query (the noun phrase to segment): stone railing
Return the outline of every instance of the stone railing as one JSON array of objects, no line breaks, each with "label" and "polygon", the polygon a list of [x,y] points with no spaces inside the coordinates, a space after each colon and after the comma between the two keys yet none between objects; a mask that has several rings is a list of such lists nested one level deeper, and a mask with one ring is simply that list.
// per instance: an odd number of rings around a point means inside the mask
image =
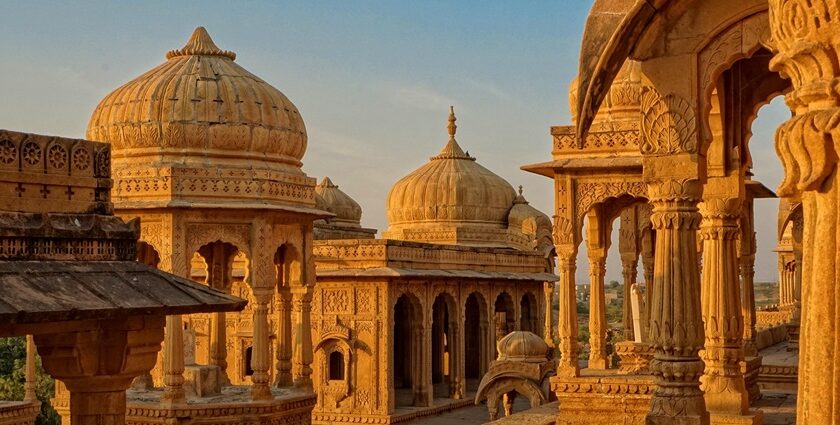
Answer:
[{"label": "stone railing", "polygon": [[765,310],[760,310],[756,311],[756,328],[765,328],[775,326],[781,324],[790,322],[793,318],[793,314],[792,310],[772,310],[769,309]]}]

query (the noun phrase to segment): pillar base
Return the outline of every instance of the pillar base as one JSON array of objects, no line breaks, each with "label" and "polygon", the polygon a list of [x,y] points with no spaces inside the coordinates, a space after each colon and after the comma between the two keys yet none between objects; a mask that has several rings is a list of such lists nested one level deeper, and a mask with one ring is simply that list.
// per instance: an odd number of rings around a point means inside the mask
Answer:
[{"label": "pillar base", "polygon": [[650,410],[645,419],[645,425],[710,425],[710,418],[709,414],[706,410],[702,395],[695,397],[686,396],[680,397],[671,397],[654,395],[650,406]]},{"label": "pillar base", "polygon": [[588,369],[604,370],[609,368],[610,363],[607,358],[590,358],[588,362]]},{"label": "pillar base", "polygon": [[747,357],[741,364],[741,370],[744,377],[745,384],[747,391],[750,405],[752,405],[758,401],[761,397],[760,387],[758,382],[759,378],[759,375],[762,363],[762,357],[757,356],[755,357]]},{"label": "pillar base", "polygon": [[251,399],[254,401],[259,401],[272,400],[274,397],[270,389],[267,385],[256,385],[251,388]]}]

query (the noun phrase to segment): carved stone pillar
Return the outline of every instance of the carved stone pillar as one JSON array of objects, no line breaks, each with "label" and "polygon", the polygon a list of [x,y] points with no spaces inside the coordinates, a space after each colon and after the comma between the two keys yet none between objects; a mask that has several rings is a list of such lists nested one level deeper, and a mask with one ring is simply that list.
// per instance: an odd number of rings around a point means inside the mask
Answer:
[{"label": "carved stone pillar", "polygon": [[432,327],[431,312],[429,312],[428,319],[420,330],[420,336],[422,343],[416,346],[419,352],[417,357],[419,362],[420,373],[419,378],[420,383],[419,388],[419,394],[422,406],[431,407],[433,404],[433,398],[434,392],[433,388],[431,352],[432,343]]},{"label": "carved stone pillar", "polygon": [[551,350],[555,347],[553,328],[553,320],[552,307],[553,295],[555,286],[554,282],[544,282],[544,321],[543,326],[544,340]]},{"label": "carved stone pillar", "polygon": [[[462,316],[460,320],[452,320],[449,322],[450,340],[450,376],[451,398],[458,400],[463,399],[465,394],[465,376],[464,353],[464,336],[459,323],[464,323],[464,319]],[[453,312],[453,317],[459,317],[459,314]]]},{"label": "carved stone pillar", "polygon": [[623,291],[624,295],[623,306],[623,314],[624,336],[625,340],[631,341],[635,340],[634,324],[633,321],[634,314],[632,306],[632,300],[633,296],[632,289],[636,282],[638,263],[636,259],[629,258],[622,254],[622,271],[624,286]]},{"label": "carved stone pillar", "polygon": [[226,313],[211,313],[210,328],[210,347],[209,364],[218,366],[220,380],[222,385],[230,385],[230,381],[227,374],[227,347],[226,324]]},{"label": "carved stone pillar", "polygon": [[292,326],[291,303],[291,294],[286,290],[281,289],[278,293],[277,310],[278,319],[277,338],[277,358],[276,375],[274,387],[287,387],[293,384],[291,369],[292,369]]},{"label": "carved stone pillar", "polygon": [[709,424],[709,419],[700,385],[700,378],[705,366],[698,353],[704,343],[697,256],[696,232],[700,221],[697,206],[701,192],[701,186],[697,180],[674,180],[649,183],[649,198],[653,206],[651,221],[656,234],[655,249],[655,268],[650,309],[650,337],[656,353],[649,367],[656,378],[657,387],[652,397],[650,410],[645,421],[648,425],[682,424]]},{"label": "carved stone pillar", "polygon": [[181,316],[167,316],[166,321],[164,345],[163,366],[163,370],[164,392],[162,398],[164,404],[172,405],[186,402],[184,385],[184,356],[183,325]]},{"label": "carved stone pillar", "polygon": [[36,353],[36,349],[32,335],[26,335],[26,342],[25,378],[24,387],[24,396],[23,401],[28,402],[32,402],[37,400],[36,387],[36,361],[35,357]]},{"label": "carved stone pillar", "polygon": [[769,0],[771,36],[769,43],[775,55],[770,64],[771,69],[792,81],[793,89],[786,97],[786,102],[796,114],[780,128],[776,135],[776,147],[785,170],[785,177],[778,192],[780,197],[802,193],[803,219],[802,312],[801,316],[797,419],[799,424],[823,425],[840,423],[840,385],[836,377],[840,372],[840,360],[832,351],[840,342],[840,325],[837,320],[838,300],[840,293],[838,248],[840,244],[840,216],[837,209],[840,204],[840,190],[837,172],[839,134],[840,94],[836,89],[838,76],[837,67],[840,45],[837,41],[838,27],[838,5],[836,1]]},{"label": "carved stone pillar", "polygon": [[754,255],[740,257],[742,309],[742,314],[744,326],[743,338],[744,354],[747,357],[753,357],[758,355],[758,351],[755,339],[757,334],[756,325],[756,312],[754,290],[754,277],[755,273],[754,269],[755,257]]},{"label": "carved stone pillar", "polygon": [[292,294],[293,314],[295,329],[293,363],[293,378],[294,386],[299,388],[312,389],[311,372],[312,350],[310,314],[311,308],[311,293],[308,287],[294,289]]},{"label": "carved stone pillar", "polygon": [[557,374],[564,376],[579,376],[578,349],[578,324],[575,277],[576,269],[576,249],[561,250],[558,246],[558,261],[559,283],[558,298],[559,302],[558,331],[560,354],[560,360],[558,366]]},{"label": "carved stone pillar", "polygon": [[[643,276],[645,284],[645,304],[647,307],[644,313],[643,320],[644,326],[648,328],[650,321],[650,307],[652,304],[654,273],[654,246],[655,242],[652,228],[641,232],[640,239],[640,249],[643,269]],[[643,342],[649,342],[649,337],[650,331],[647,332],[648,338]]]},{"label": "carved stone pillar", "polygon": [[273,288],[254,288],[253,293],[255,301],[255,305],[253,309],[253,342],[251,362],[251,367],[253,371],[251,395],[253,401],[274,399],[269,386],[270,350],[269,339],[268,306],[271,301]]},{"label": "carved stone pillar", "polygon": [[623,210],[620,217],[619,240],[619,250],[622,266],[623,288],[623,315],[624,339],[628,341],[635,341],[635,336],[633,319],[634,315],[632,299],[632,289],[637,280],[637,275],[639,251],[638,220],[648,215],[637,213],[638,207],[632,206]]},{"label": "carved stone pillar", "polygon": [[74,425],[124,425],[126,412],[126,391],[135,376],[150,370],[154,366],[163,336],[164,317],[159,316],[135,317],[119,320],[101,321],[97,330],[38,335],[34,336],[45,371],[65,384],[70,393],[70,422]]},{"label": "carved stone pillar", "polygon": [[609,365],[606,343],[607,329],[604,280],[606,256],[596,250],[589,249],[590,285],[590,312],[589,317],[590,345],[589,362],[588,367],[591,369],[607,369]]},{"label": "carved stone pillar", "polygon": [[743,323],[740,294],[737,242],[740,232],[738,223],[742,202],[739,198],[711,197],[699,205],[702,218],[700,234],[703,244],[704,272],[702,276],[702,305],[705,339],[705,346],[701,354],[705,364],[705,372],[702,380],[706,406],[713,419],[718,415],[739,416],[748,414],[749,401],[741,366],[744,359],[742,343]]}]

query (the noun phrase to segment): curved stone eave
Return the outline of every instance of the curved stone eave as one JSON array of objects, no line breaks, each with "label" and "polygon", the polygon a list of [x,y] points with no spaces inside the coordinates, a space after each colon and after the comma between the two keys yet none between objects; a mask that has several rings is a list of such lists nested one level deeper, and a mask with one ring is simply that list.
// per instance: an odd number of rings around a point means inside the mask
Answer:
[{"label": "curved stone eave", "polygon": [[579,111],[576,124],[578,144],[584,139],[600,107],[621,67],[645,32],[656,13],[674,0],[596,0],[587,19],[582,42],[579,73],[577,110]]}]

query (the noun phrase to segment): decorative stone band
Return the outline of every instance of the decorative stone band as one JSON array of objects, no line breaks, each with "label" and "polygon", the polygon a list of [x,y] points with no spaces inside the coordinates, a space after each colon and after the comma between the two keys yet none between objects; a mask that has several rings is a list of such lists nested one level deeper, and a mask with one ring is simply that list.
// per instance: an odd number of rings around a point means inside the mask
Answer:
[{"label": "decorative stone band", "polygon": [[51,210],[73,213],[110,213],[109,191],[111,186],[110,178],[110,151],[108,145],[89,141],[0,130],[0,210],[31,212],[42,212],[48,202]]},{"label": "decorative stone band", "polygon": [[605,122],[593,124],[583,143],[582,147],[578,146],[576,141],[575,126],[559,126],[550,128],[553,139],[553,149],[552,154],[556,156],[573,152],[588,153],[606,153],[613,154],[617,152],[639,153],[639,121],[638,118],[630,120]]},{"label": "decorative stone band", "polygon": [[310,207],[315,207],[315,179],[302,175],[297,175],[265,170],[230,169],[218,168],[185,168],[163,167],[155,169],[144,168],[123,168],[115,171],[114,178],[115,183],[114,198],[121,208],[146,206],[150,207],[183,204],[212,202],[216,204],[228,202],[239,203],[250,201],[268,204],[289,204]]}]

